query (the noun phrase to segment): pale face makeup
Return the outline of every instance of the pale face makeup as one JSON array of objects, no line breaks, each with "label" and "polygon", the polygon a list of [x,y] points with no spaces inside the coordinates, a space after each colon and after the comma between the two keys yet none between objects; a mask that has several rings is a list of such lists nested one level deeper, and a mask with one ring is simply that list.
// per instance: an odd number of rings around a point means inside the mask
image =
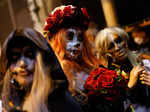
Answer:
[{"label": "pale face makeup", "polygon": [[121,38],[121,37],[117,35],[113,35],[112,37],[111,35],[110,42],[106,51],[106,53],[107,53],[116,61],[120,61],[124,60],[127,56],[127,45],[126,41]]},{"label": "pale face makeup", "polygon": [[138,32],[133,32],[132,35],[133,38],[135,43],[139,45],[143,45],[141,44],[145,43],[145,40],[146,42],[148,37],[145,36],[147,36],[145,32],[144,31],[140,31]]},{"label": "pale face makeup", "polygon": [[82,53],[83,45],[83,40],[84,36],[83,38],[83,32],[79,29],[73,28],[71,28],[67,30],[65,35],[66,45],[66,52],[65,56],[70,59],[72,60],[76,60],[81,57]]},{"label": "pale face makeup", "polygon": [[20,47],[21,48],[17,47],[15,49],[15,47],[11,49],[11,59],[10,70],[12,73],[14,79],[22,86],[26,86],[32,83],[33,79],[33,71],[34,73],[36,58],[35,60],[36,53],[36,49],[34,49],[34,47],[27,45],[28,46]]}]

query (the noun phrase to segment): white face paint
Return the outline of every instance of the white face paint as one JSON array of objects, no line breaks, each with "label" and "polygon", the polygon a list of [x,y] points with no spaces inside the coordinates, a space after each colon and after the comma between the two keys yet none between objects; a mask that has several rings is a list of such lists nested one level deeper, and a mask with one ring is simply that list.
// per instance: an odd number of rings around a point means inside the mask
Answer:
[{"label": "white face paint", "polygon": [[67,30],[66,33],[65,37],[66,39],[66,57],[72,60],[79,58],[82,54],[83,45],[83,41],[82,43],[84,37],[83,36],[83,32],[79,29],[77,29],[71,28]]},{"label": "white face paint", "polygon": [[10,69],[13,74],[14,79],[15,79],[20,85],[25,86],[29,84],[32,83],[33,78],[33,74],[35,66],[35,56],[36,54],[35,49],[31,48],[33,47],[26,46],[22,48],[14,48],[12,49],[12,53],[11,60]]},{"label": "white face paint", "polygon": [[108,53],[114,60],[119,61],[120,61],[126,58],[127,56],[127,45],[126,41],[121,38],[120,36],[115,35],[114,34],[110,40],[110,42],[107,49],[106,53]]}]

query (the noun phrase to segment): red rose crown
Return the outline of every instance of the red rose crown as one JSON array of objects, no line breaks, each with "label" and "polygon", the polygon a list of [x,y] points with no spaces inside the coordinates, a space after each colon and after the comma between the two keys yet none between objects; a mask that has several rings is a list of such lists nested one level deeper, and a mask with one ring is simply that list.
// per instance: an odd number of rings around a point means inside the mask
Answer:
[{"label": "red rose crown", "polygon": [[48,32],[48,33],[49,38],[55,34],[59,31],[59,29],[63,28],[67,28],[75,26],[80,28],[83,29],[87,29],[88,27],[89,21],[89,17],[87,12],[85,8],[78,8],[74,6],[70,5],[66,6],[64,6],[56,7],[49,15],[46,20],[44,28],[44,32]]}]

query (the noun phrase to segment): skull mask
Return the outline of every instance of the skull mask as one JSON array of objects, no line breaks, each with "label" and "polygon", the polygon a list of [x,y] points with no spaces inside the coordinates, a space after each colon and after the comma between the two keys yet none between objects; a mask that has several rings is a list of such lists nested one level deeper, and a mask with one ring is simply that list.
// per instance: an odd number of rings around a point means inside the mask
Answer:
[{"label": "skull mask", "polygon": [[110,40],[110,41],[107,48],[106,47],[107,51],[106,49],[106,54],[112,57],[113,59],[113,60],[117,61],[121,61],[125,59],[127,56],[127,44],[126,40],[125,40],[119,36],[115,34],[113,35],[109,38]]},{"label": "skull mask", "polygon": [[67,30],[65,34],[66,46],[66,48],[65,57],[71,60],[76,60],[80,59],[80,58],[82,55],[83,44],[83,40],[84,36],[83,38],[83,33],[80,29],[74,28],[71,28],[67,29]]}]

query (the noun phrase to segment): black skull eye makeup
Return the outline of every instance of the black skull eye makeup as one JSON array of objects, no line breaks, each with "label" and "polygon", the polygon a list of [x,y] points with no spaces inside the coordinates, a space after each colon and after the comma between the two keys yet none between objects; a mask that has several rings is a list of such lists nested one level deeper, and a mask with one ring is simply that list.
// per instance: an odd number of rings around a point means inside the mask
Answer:
[{"label": "black skull eye makeup", "polygon": [[15,63],[16,62],[23,56],[30,59],[35,59],[37,49],[33,47],[29,46],[25,46],[27,47],[19,48],[12,48],[11,52],[11,56],[9,53],[8,57],[11,63]]},{"label": "black skull eye makeup", "polygon": [[115,42],[119,44],[120,43],[124,40],[119,36],[120,37],[116,38]]},{"label": "black skull eye makeup", "polygon": [[69,40],[73,40],[76,39],[74,40],[78,39],[76,40],[82,42],[83,40],[83,35],[84,37],[83,32],[79,31],[78,31],[75,29],[69,29],[66,34],[67,39]]},{"label": "black skull eye makeup", "polygon": [[31,59],[34,59],[36,55],[35,51],[37,50],[35,49],[29,48],[31,49],[27,49],[27,50],[24,54],[25,56]]},{"label": "black skull eye makeup", "polygon": [[72,31],[68,31],[67,33],[67,37],[69,40],[73,40],[74,34],[74,32]]},{"label": "black skull eye makeup", "polygon": [[10,58],[11,62],[15,62],[20,58],[21,54],[20,52],[12,52]]},{"label": "black skull eye makeup", "polygon": [[110,50],[115,47],[114,43],[112,41],[108,47],[108,50]]}]

